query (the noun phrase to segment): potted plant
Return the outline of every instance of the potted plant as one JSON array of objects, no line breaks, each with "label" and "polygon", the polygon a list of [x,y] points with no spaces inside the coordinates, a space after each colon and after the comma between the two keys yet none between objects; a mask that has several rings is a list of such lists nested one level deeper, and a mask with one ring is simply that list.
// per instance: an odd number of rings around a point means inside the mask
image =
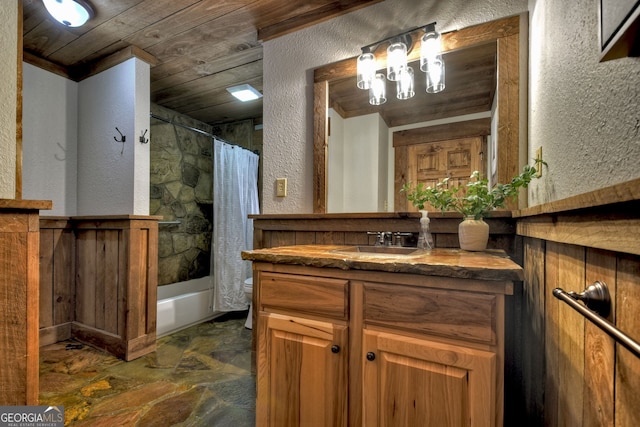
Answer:
[{"label": "potted plant", "polygon": [[483,220],[492,210],[504,207],[506,202],[512,199],[517,195],[520,188],[527,188],[532,179],[536,178],[538,169],[547,164],[542,159],[536,159],[534,166],[526,165],[520,174],[512,178],[511,182],[506,184],[499,183],[489,188],[487,178],[481,178],[478,171],[474,171],[471,176],[471,180],[464,186],[450,186],[448,177],[432,187],[419,183],[414,187],[409,183],[405,184],[401,191],[405,192],[409,201],[420,210],[424,210],[425,204],[429,203],[433,207],[442,211],[454,211],[462,214],[464,219],[459,228],[460,248],[468,250],[485,250],[488,241],[489,225]]}]

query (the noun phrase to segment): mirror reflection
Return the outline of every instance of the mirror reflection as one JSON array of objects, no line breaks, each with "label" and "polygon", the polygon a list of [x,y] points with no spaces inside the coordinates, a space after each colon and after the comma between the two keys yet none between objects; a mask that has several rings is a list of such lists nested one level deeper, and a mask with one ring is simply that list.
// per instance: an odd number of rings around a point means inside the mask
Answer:
[{"label": "mirror reflection", "polygon": [[[420,72],[415,75],[415,95],[408,99],[398,99],[395,82],[386,81],[387,102],[381,105],[370,105],[368,91],[358,89],[355,76],[340,79],[329,83],[329,113],[331,129],[328,139],[328,179],[327,212],[372,212],[394,210],[393,179],[396,166],[393,153],[393,133],[411,128],[428,127],[448,121],[459,122],[482,117],[491,118],[496,85],[496,43],[488,43],[444,54],[447,72],[445,91],[438,93],[426,93],[426,75]],[[486,142],[482,142],[471,155],[480,157]],[[415,61],[409,65],[419,70],[419,61]],[[453,173],[444,169],[442,178]],[[440,166],[431,164],[426,166],[431,168]],[[477,159],[472,159],[473,164],[478,164]],[[441,145],[433,149],[443,149]]]},{"label": "mirror reflection", "polygon": [[[438,94],[426,93],[425,73],[416,73],[415,96],[409,99],[397,99],[395,83],[386,81],[387,102],[381,105],[370,105],[368,90],[357,89],[355,57],[315,69],[314,99],[314,213],[408,211],[413,210],[399,190],[406,181],[436,182],[447,176],[462,182],[476,169],[487,175],[491,181],[500,181],[519,170],[520,121],[519,17],[511,17],[443,34],[443,55],[446,68],[446,89]],[[419,70],[418,62],[410,63]],[[410,61],[418,58],[410,55]]]}]

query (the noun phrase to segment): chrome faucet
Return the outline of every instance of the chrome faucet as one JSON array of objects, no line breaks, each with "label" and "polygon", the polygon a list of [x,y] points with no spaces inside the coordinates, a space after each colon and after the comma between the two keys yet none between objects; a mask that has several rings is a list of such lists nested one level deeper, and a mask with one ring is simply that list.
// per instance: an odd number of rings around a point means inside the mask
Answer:
[{"label": "chrome faucet", "polygon": [[376,235],[376,239],[375,246],[391,246],[393,239],[393,233],[391,232],[367,232],[368,235]]},{"label": "chrome faucet", "polygon": [[[407,235],[411,235],[411,233],[402,233],[398,232],[394,233],[395,232],[382,231],[384,232],[367,232],[367,234],[372,235],[376,235],[376,239],[375,246],[384,246],[401,245],[401,237]],[[400,243],[396,243],[399,241]]]},{"label": "chrome faucet", "polygon": [[392,234],[396,242],[392,243],[396,246],[403,246],[403,237],[408,237],[413,236],[413,234],[409,232],[396,232]]}]

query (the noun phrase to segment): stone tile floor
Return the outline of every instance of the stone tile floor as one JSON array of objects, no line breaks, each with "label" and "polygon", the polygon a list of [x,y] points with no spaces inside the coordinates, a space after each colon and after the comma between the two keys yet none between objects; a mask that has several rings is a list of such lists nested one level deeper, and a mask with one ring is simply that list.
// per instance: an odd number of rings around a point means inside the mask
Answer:
[{"label": "stone tile floor", "polygon": [[65,426],[137,426],[202,426],[239,427],[255,425],[255,377],[251,372],[251,330],[244,328],[246,311],[243,318],[241,313],[223,316],[158,339],[156,351],[133,361],[126,362],[100,350],[70,340],[43,347],[40,351],[40,405],[65,406]]}]

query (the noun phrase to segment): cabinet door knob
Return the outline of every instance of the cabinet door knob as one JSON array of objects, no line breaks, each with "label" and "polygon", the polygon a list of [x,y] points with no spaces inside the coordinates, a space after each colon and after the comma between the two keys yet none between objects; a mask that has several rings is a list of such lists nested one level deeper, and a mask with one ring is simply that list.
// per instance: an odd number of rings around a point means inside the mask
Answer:
[{"label": "cabinet door knob", "polygon": [[331,349],[332,353],[339,353],[340,351],[340,346],[338,345],[332,345]]},{"label": "cabinet door knob", "polygon": [[368,352],[366,355],[366,357],[368,361],[372,361],[376,359],[375,353],[371,352]]}]

